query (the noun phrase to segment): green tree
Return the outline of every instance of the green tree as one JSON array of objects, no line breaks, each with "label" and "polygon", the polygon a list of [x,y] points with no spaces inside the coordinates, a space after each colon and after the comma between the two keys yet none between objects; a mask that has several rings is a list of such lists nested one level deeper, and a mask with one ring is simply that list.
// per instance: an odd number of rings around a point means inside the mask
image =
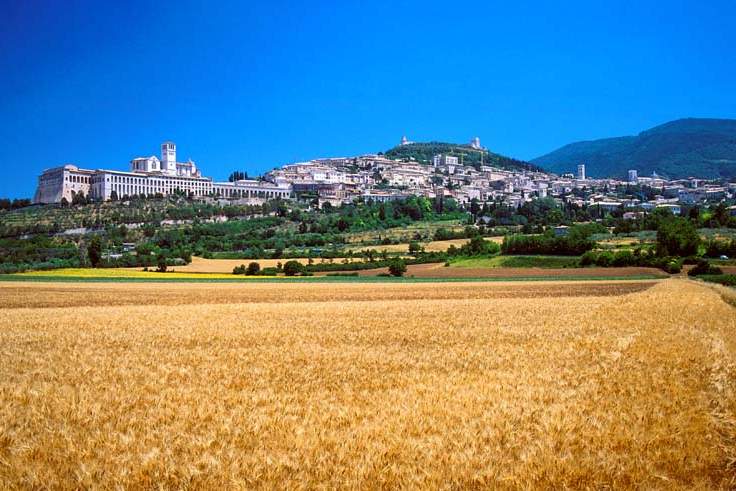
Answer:
[{"label": "green tree", "polygon": [[494,242],[485,240],[481,235],[476,235],[471,238],[469,242],[463,245],[459,250],[460,254],[468,256],[489,255],[497,254],[500,250],[500,246]]},{"label": "green tree", "polygon": [[691,256],[697,254],[698,249],[700,242],[700,238],[695,228],[691,222],[684,218],[670,217],[661,220],[657,232],[657,255],[662,256]]},{"label": "green tree", "polygon": [[470,212],[475,218],[481,210],[481,207],[477,198],[473,198],[470,203]]},{"label": "green tree", "polygon": [[724,227],[728,224],[730,216],[728,210],[724,202],[719,202],[713,210],[713,220],[718,224],[716,225]]},{"label": "green tree", "polygon": [[163,254],[159,254],[157,260],[157,271],[160,272],[166,272],[167,270],[167,259],[165,255]]},{"label": "green tree", "polygon": [[88,256],[90,263],[92,267],[96,268],[100,265],[102,257],[102,243],[101,239],[98,235],[94,235],[91,239],[87,249]]},{"label": "green tree", "polygon": [[697,206],[693,206],[693,207],[689,209],[688,214],[689,219],[695,223],[699,222],[700,215],[700,211],[698,207]]},{"label": "green tree", "polygon": [[349,224],[344,218],[340,217],[336,224],[337,228],[340,232],[344,232],[345,231],[349,228]]},{"label": "green tree", "polygon": [[72,192],[72,205],[84,205],[88,203],[88,200],[85,195],[83,191],[79,191],[79,192],[75,194],[76,193]]},{"label": "green tree", "polygon": [[411,241],[409,244],[408,248],[408,252],[415,255],[420,253],[424,251],[424,249],[422,245],[417,241]]},{"label": "green tree", "polygon": [[294,260],[290,260],[285,263],[283,267],[284,274],[287,276],[294,276],[303,272],[305,267],[298,261]]},{"label": "green tree", "polygon": [[260,267],[259,263],[255,262],[250,262],[245,272],[246,275],[257,275],[260,271]]},{"label": "green tree", "polygon": [[288,207],[287,207],[285,202],[281,200],[277,200],[279,201],[276,201],[274,207],[276,212],[279,217],[286,217],[288,213]]},{"label": "green tree", "polygon": [[389,264],[388,269],[389,267],[389,272],[392,276],[399,277],[403,276],[407,271],[407,267],[405,261],[399,258],[392,260]]}]

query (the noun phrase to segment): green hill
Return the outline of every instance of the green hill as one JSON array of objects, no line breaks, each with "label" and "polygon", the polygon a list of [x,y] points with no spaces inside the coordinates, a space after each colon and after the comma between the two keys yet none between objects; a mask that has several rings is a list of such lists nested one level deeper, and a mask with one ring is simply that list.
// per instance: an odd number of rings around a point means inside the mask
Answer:
[{"label": "green hill", "polygon": [[587,174],[593,177],[625,177],[629,169],[637,169],[642,176],[649,175],[653,172],[671,178],[701,177],[730,179],[736,177],[736,120],[724,119],[701,119],[689,118],[669,122],[642,132],[637,135],[578,142],[566,145],[546,155],[533,159],[533,163],[555,173],[574,172],[577,164],[585,162]]},{"label": "green hill", "polygon": [[420,163],[431,164],[433,156],[440,154],[447,154],[461,157],[464,164],[479,168],[481,164],[509,170],[541,170],[539,167],[528,162],[515,159],[491,152],[485,149],[477,150],[468,145],[437,142],[428,142],[424,143],[413,143],[396,146],[385,153],[386,157],[394,159],[413,159]]}]

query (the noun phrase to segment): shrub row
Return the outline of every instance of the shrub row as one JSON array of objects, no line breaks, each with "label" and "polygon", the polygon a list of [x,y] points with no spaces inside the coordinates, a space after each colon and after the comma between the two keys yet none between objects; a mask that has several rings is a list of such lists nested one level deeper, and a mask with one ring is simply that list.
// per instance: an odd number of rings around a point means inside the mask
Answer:
[{"label": "shrub row", "polygon": [[502,254],[515,255],[555,255],[578,256],[594,248],[595,242],[587,238],[570,237],[546,235],[513,235],[504,237],[501,247]]},{"label": "shrub row", "polygon": [[705,275],[699,276],[699,279],[710,282],[717,283],[727,286],[732,287],[736,287],[736,274],[720,274],[718,275]]},{"label": "shrub row", "polygon": [[631,266],[654,267],[661,269],[666,272],[672,274],[680,273],[684,259],[678,257],[668,256],[661,257],[651,254],[641,253],[638,251],[633,252],[625,250],[614,253],[607,251],[597,252],[593,251],[589,251],[583,254],[580,259],[580,266],[587,266],[594,265],[604,267],[622,267]]},{"label": "shrub row", "polygon": [[730,240],[721,240],[713,239],[708,241],[705,245],[706,246],[705,255],[712,258],[718,258],[723,255],[731,257],[736,257],[736,239]]},{"label": "shrub row", "polygon": [[458,248],[452,245],[448,248],[447,253],[448,256],[479,256],[494,255],[500,252],[501,248],[497,243],[485,240],[481,235],[475,235],[467,243]]},{"label": "shrub row", "polygon": [[260,274],[261,272],[260,264],[256,262],[250,262],[247,267],[243,264],[244,265],[236,266],[233,270],[233,274],[238,275],[246,275],[251,276]]},{"label": "shrub row", "polygon": [[708,261],[704,259],[700,259],[693,268],[688,271],[688,276],[714,275],[722,275],[723,271],[719,267],[711,265]]},{"label": "shrub row", "polygon": [[81,266],[78,258],[73,259],[53,259],[46,261],[42,261],[26,263],[0,263],[0,274],[9,274],[35,270],[48,270],[64,268],[75,268]]},{"label": "shrub row", "polygon": [[238,275],[257,276],[255,275],[266,276],[274,276],[280,273],[283,273],[287,276],[294,276],[298,275],[305,276],[312,276],[311,272],[307,271],[305,266],[298,261],[292,260],[286,262],[282,267],[269,267],[261,269],[259,263],[255,262],[249,263],[247,267],[243,264],[236,266],[233,270],[233,274]]},{"label": "shrub row", "polygon": [[[388,259],[386,260],[366,261],[346,263],[317,263],[305,266],[306,271],[314,272],[335,271],[355,271],[373,269],[388,267],[394,262],[394,259]],[[448,255],[443,252],[420,253],[417,257],[403,260],[406,265],[417,264],[423,264],[447,261]]]}]

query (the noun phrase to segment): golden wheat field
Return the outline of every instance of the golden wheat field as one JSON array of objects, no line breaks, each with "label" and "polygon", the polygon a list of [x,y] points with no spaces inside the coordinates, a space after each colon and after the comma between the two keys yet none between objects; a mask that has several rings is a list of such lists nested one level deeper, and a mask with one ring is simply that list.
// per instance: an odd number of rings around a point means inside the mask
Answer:
[{"label": "golden wheat field", "polygon": [[[451,239],[449,240],[441,240],[425,242],[420,242],[426,252],[446,252],[450,246],[461,247],[469,241],[469,239]],[[347,249],[357,252],[367,249],[373,249],[378,251],[397,252],[401,252],[408,253],[409,243],[405,243],[381,245],[372,245],[352,246]],[[501,244],[504,237],[488,237],[484,240]]]},{"label": "golden wheat field", "polygon": [[721,299],[726,291],[681,278],[654,281],[607,282],[232,284],[108,284],[4,283],[0,285],[0,478],[3,488],[322,489],[344,488],[489,489],[547,488],[727,489],[736,485],[735,410],[736,310]]}]

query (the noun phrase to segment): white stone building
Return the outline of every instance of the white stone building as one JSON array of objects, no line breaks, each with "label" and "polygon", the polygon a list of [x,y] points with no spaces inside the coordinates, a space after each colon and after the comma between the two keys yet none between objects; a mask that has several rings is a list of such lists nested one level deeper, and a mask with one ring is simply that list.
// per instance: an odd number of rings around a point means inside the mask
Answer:
[{"label": "white stone building", "polygon": [[91,183],[94,177],[94,171],[80,169],[76,166],[71,164],[67,164],[62,166],[46,170],[38,177],[38,186],[33,199],[33,203],[54,203],[61,202],[64,198],[71,203],[74,194],[82,193],[86,196],[90,194],[90,189]]},{"label": "white stone building", "polygon": [[161,158],[160,160],[155,156],[134,158],[131,162],[131,171],[150,173],[159,172],[168,176],[191,177],[202,177],[194,162],[191,159],[186,162],[176,162],[176,145],[172,142],[168,141],[161,144]]},{"label": "white stone building", "polygon": [[433,165],[435,168],[443,166],[452,167],[453,169],[459,165],[459,160],[457,156],[448,155],[444,154],[438,154],[433,157]]},{"label": "white stone building", "polygon": [[586,180],[586,171],[585,164],[578,164],[577,169],[577,179],[580,180]]},{"label": "white stone building", "polygon": [[213,182],[211,178],[203,177],[193,161],[181,163],[176,161],[176,145],[172,142],[164,142],[161,146],[161,160],[155,156],[134,158],[130,163],[130,171],[105,170],[101,169],[93,170],[82,169],[70,164],[46,170],[39,176],[38,186],[34,198],[33,203],[58,203],[64,198],[71,202],[73,193],[81,193],[95,200],[108,200],[115,196],[119,198],[136,195],[168,195],[178,193],[183,193],[196,198],[217,197],[232,199],[248,199],[255,204],[270,199],[280,198],[285,199],[291,197],[291,185],[287,183],[276,184],[264,181],[246,180],[231,182]]}]

